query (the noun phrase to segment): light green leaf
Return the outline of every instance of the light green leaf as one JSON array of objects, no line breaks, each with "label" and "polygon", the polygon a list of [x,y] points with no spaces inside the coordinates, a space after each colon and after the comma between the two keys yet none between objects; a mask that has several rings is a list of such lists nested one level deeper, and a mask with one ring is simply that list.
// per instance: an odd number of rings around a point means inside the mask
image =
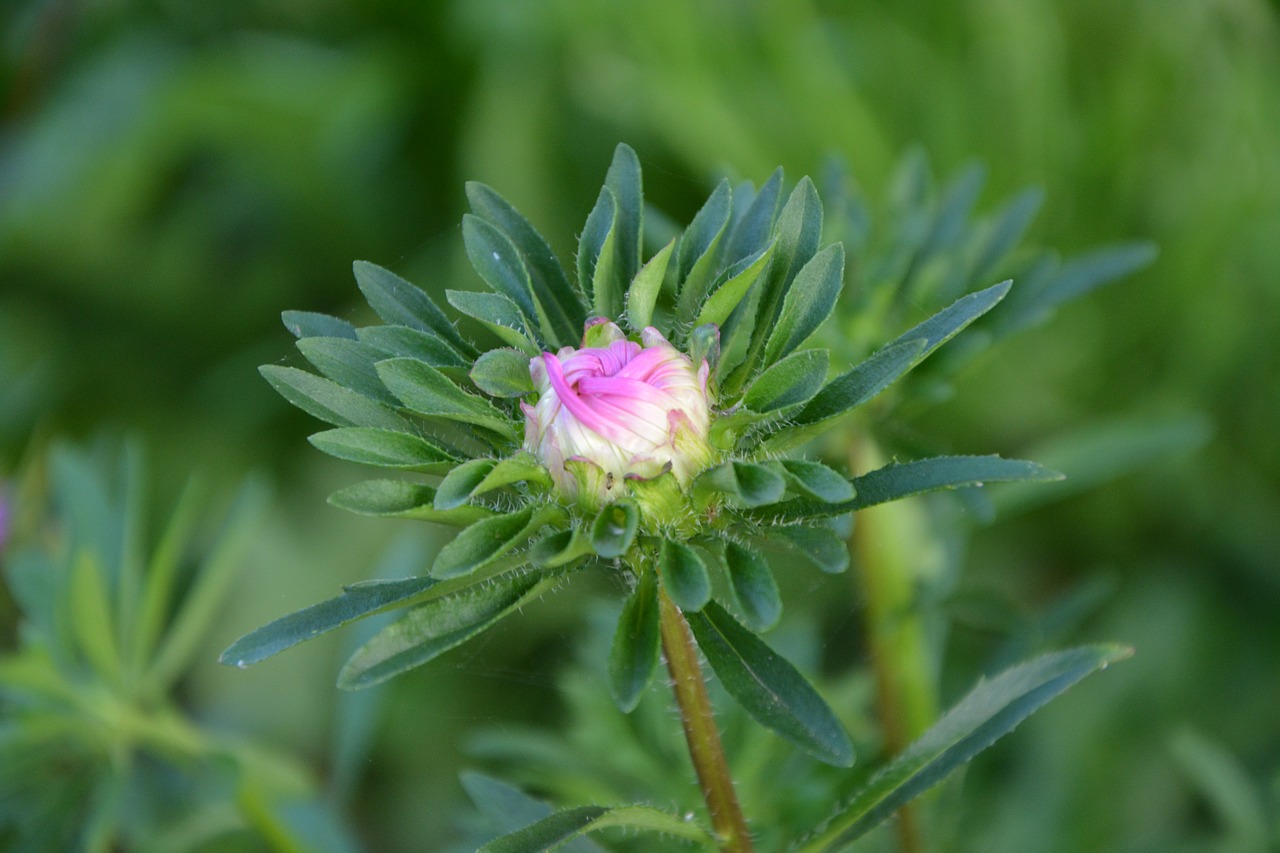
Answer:
[{"label": "light green leaf", "polygon": [[594,553],[590,538],[578,527],[568,530],[561,530],[546,535],[532,546],[529,553],[530,563],[539,568],[556,568],[568,565],[582,557]]},{"label": "light green leaf", "polygon": [[828,351],[821,349],[808,349],[793,353],[767,368],[748,388],[742,403],[748,410],[761,414],[767,414],[782,411],[807,402],[818,392],[825,380],[829,362]]},{"label": "light green leaf", "polygon": [[516,439],[516,431],[509,416],[482,397],[464,391],[437,369],[416,360],[407,358],[394,358],[377,363],[377,371],[383,382],[409,410],[424,415],[469,423],[489,429],[512,440]]},{"label": "light green leaf", "polygon": [[677,295],[678,317],[681,323],[691,322],[712,283],[719,264],[719,248],[729,226],[732,194],[728,182],[722,179],[681,237],[677,254]]},{"label": "light green leaf", "polygon": [[529,356],[513,349],[495,349],[482,354],[477,360],[469,375],[471,379],[480,390],[489,395],[499,397],[518,397],[533,391]]},{"label": "light green leaf", "polygon": [[357,689],[371,686],[425,663],[480,633],[551,589],[556,581],[539,571],[524,570],[482,580],[448,595],[439,597],[418,606],[369,640],[348,660],[339,674],[338,687],[345,689]]},{"label": "light green leaf", "polygon": [[72,629],[81,653],[93,668],[107,681],[117,682],[121,674],[120,649],[116,634],[115,618],[110,607],[111,598],[103,573],[103,568],[92,552],[84,550],[75,557],[72,567],[69,595]]},{"label": "light green leaf", "polygon": [[623,828],[633,831],[659,833],[710,846],[715,843],[709,834],[695,823],[647,806],[632,805],[611,807],[586,806],[560,811],[519,831],[499,838],[481,847],[478,853],[538,853],[555,850],[569,842],[586,834],[609,828]]},{"label": "light green leaf", "polygon": [[[730,265],[763,249],[770,241],[781,195],[783,169],[777,168],[750,201],[742,215],[733,221],[724,258],[726,264]],[[738,195],[739,199],[746,197],[740,185]]]},{"label": "light green leaf", "polygon": [[595,298],[593,282],[599,259],[613,228],[616,217],[617,202],[607,186],[602,188],[596,202],[585,223],[580,236],[576,259],[577,282],[579,290],[586,296],[589,304],[595,305]]},{"label": "light green leaf", "polygon": [[633,330],[639,331],[651,325],[654,307],[661,289],[675,244],[674,239],[650,259],[639,272],[627,292],[627,322]]},{"label": "light green leaf", "polygon": [[277,365],[263,365],[258,371],[289,402],[317,418],[340,427],[373,427],[411,432],[411,425],[391,409],[369,398],[327,379],[296,368]]},{"label": "light green leaf", "polygon": [[448,472],[437,487],[433,499],[433,507],[438,510],[450,510],[468,503],[475,494],[478,486],[497,464],[495,460],[487,458],[471,459],[459,465]]},{"label": "light green leaf", "polygon": [[1128,657],[1132,650],[1117,646],[1093,646],[1045,655],[982,681],[919,739],[874,776],[870,782],[838,809],[822,828],[796,849],[808,853],[842,849],[889,817],[903,805],[945,778],[948,774],[1005,735],[1035,711],[1092,672]]},{"label": "light green leaf", "polygon": [[651,571],[642,571],[636,588],[626,602],[621,613],[612,643],[608,664],[611,690],[619,708],[626,714],[634,710],[653,678],[658,662],[660,633],[656,575]]},{"label": "light green leaf", "polygon": [[377,466],[414,470],[429,473],[440,473],[448,470],[459,461],[454,455],[418,436],[407,432],[365,427],[351,427],[324,431],[310,436],[309,442],[323,452],[340,459]]},{"label": "light green leaf", "polygon": [[361,341],[337,337],[306,337],[297,341],[296,346],[305,358],[325,376],[341,385],[369,398],[393,407],[399,404],[396,399],[384,386],[377,375],[373,364],[387,358],[389,354]]},{"label": "light green leaf", "polygon": [[727,271],[725,281],[716,287],[703,304],[694,323],[699,326],[709,324],[722,325],[743,300],[747,293],[768,266],[773,256],[773,245],[771,244],[760,253],[744,260]]},{"label": "light green leaf", "polygon": [[741,625],[717,603],[713,601],[699,612],[688,614],[687,618],[700,648],[725,688],[755,720],[825,763],[846,767],[854,763],[853,747],[848,735],[836,716],[804,677],[789,663],[774,652],[752,632]]},{"label": "light green leaf", "polygon": [[428,576],[404,579],[367,582],[346,587],[341,595],[289,614],[255,630],[237,640],[223,652],[219,659],[221,663],[242,667],[256,663],[300,643],[362,618],[414,603],[417,598],[441,582]]},{"label": "light green leaf", "polygon": [[472,345],[464,340],[448,318],[425,292],[388,270],[366,261],[355,261],[353,268],[358,285],[373,309],[387,324],[407,326],[432,333],[466,358],[474,358],[478,353]]}]

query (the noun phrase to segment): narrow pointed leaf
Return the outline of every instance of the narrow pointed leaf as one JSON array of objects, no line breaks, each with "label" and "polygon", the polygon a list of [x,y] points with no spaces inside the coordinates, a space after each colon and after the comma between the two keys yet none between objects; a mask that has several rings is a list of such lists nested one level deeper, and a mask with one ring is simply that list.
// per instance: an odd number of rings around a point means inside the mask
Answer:
[{"label": "narrow pointed leaf", "polygon": [[792,556],[799,557],[824,572],[835,574],[844,572],[849,567],[850,559],[848,543],[828,527],[796,524],[781,524],[767,528],[764,544],[771,549],[780,549]]},{"label": "narrow pointed leaf", "polygon": [[110,606],[111,596],[106,585],[102,566],[91,551],[86,550],[78,554],[73,563],[69,594],[72,628],[82,656],[103,678],[114,682],[121,674],[120,652],[116,632],[116,618]]},{"label": "narrow pointed leaf", "polygon": [[393,407],[398,405],[398,401],[381,382],[374,367],[375,363],[388,357],[388,353],[361,341],[337,337],[304,337],[295,344],[303,356],[325,376],[341,385],[369,398]]},{"label": "narrow pointed leaf", "polygon": [[712,600],[701,612],[688,614],[688,620],[699,646],[724,687],[755,720],[825,763],[846,767],[854,763],[852,741],[836,716],[805,678],[789,663],[774,652],[753,633],[741,625],[717,603]]},{"label": "narrow pointed leaf", "polygon": [[620,264],[617,235],[618,225],[616,220],[606,236],[596,260],[592,274],[593,312],[594,316],[607,317],[616,317],[622,311],[625,285],[621,280]]},{"label": "narrow pointed leaf", "polygon": [[1013,299],[1005,316],[998,319],[997,330],[1004,335],[1043,321],[1058,307],[1145,267],[1153,261],[1157,254],[1155,246],[1149,243],[1133,243],[1096,250],[1064,262],[1053,276],[1034,288],[1028,288]]},{"label": "narrow pointed leaf", "polygon": [[971,275],[972,280],[982,281],[999,271],[999,265],[1022,238],[1043,202],[1044,194],[1040,188],[1033,187],[1022,191],[1005,206],[988,228],[980,250],[974,262]]},{"label": "narrow pointed leaf", "polygon": [[722,181],[695,217],[681,239],[677,255],[677,283],[678,289],[677,316],[681,323],[690,323],[695,316],[714,280],[719,263],[721,247],[729,226],[731,211],[731,192],[727,181]]},{"label": "narrow pointed leaf", "polygon": [[806,460],[782,460],[777,463],[782,470],[787,483],[788,490],[812,499],[828,503],[838,503],[851,500],[855,497],[855,488],[850,480],[836,471],[820,463]]},{"label": "narrow pointed leaf", "polygon": [[608,187],[603,187],[594,206],[587,219],[580,236],[576,259],[577,282],[579,290],[583,293],[590,305],[595,305],[593,281],[600,255],[613,228],[616,215],[617,202]]},{"label": "narrow pointed leaf", "polygon": [[713,845],[714,841],[708,833],[696,824],[679,816],[671,815],[648,806],[632,805],[611,807],[597,806],[586,806],[560,811],[519,831],[499,838],[481,847],[477,853],[541,853],[558,849],[569,842],[587,834],[610,828],[624,828],[634,832],[651,832],[683,839],[705,845]]},{"label": "narrow pointed leaf", "polygon": [[552,486],[552,480],[546,468],[532,455],[523,451],[513,456],[500,460],[488,473],[476,487],[473,494],[478,496],[502,487],[519,482],[526,482],[548,487]]},{"label": "narrow pointed leaf", "polygon": [[771,364],[794,350],[806,341],[830,315],[843,286],[844,252],[842,244],[836,242],[814,256],[799,272],[788,290],[779,315],[769,335],[764,354],[764,364]]},{"label": "narrow pointed leaf", "polygon": [[[535,320],[542,320],[540,308],[535,304],[531,281],[519,252],[509,238],[495,227],[479,217],[468,214],[463,217],[463,235],[467,253],[472,265],[494,292],[504,295],[518,306],[525,317]],[[538,341],[543,339],[540,322],[539,327],[533,330]]]},{"label": "narrow pointed leaf", "polygon": [[[606,176],[606,184],[618,204],[614,223],[614,238],[616,242],[617,284],[620,289],[616,302],[621,305],[621,295],[636,274],[640,266],[643,226],[643,192],[641,168],[635,150],[621,142],[616,148],[611,165]],[[616,317],[616,313],[604,316]]]},{"label": "narrow pointed leaf", "polygon": [[824,386],[795,417],[795,423],[803,425],[820,423],[866,403],[877,395],[920,361],[927,347],[927,340],[923,338],[896,341],[885,346],[851,369]]},{"label": "narrow pointed leaf", "polygon": [[653,571],[643,571],[640,576],[637,586],[624,605],[614,636],[608,663],[611,690],[619,708],[625,713],[630,713],[635,708],[654,677],[659,655],[659,617],[656,576]]},{"label": "narrow pointed leaf", "polygon": [[729,271],[729,277],[710,294],[702,305],[694,322],[700,326],[707,324],[722,325],[743,300],[747,293],[767,268],[772,258],[773,248],[771,244],[757,255],[747,259]]},{"label": "narrow pointed leaf", "polygon": [[711,598],[711,584],[707,567],[695,551],[684,543],[672,540],[664,540],[659,554],[658,569],[664,590],[681,610],[689,613],[701,610]]},{"label": "narrow pointed leaf", "polygon": [[339,675],[338,686],[344,689],[357,689],[371,686],[427,662],[478,634],[548,591],[556,581],[537,571],[523,571],[484,580],[416,607],[363,645],[344,666]]},{"label": "narrow pointed leaf", "polygon": [[522,510],[477,521],[463,530],[437,553],[430,572],[433,577],[443,579],[460,577],[477,571],[528,542],[534,532],[557,517],[563,516],[564,511],[558,507],[546,506],[539,508],[528,506]]},{"label": "narrow pointed leaf", "polygon": [[675,244],[674,240],[667,244],[647,262],[637,275],[627,292],[627,320],[632,329],[637,331],[651,325],[655,305],[663,284]]},{"label": "narrow pointed leaf", "polygon": [[809,349],[793,353],[767,368],[750,386],[743,398],[743,405],[752,412],[764,414],[787,409],[807,402],[818,392],[826,378],[829,361],[828,351],[820,349]]},{"label": "narrow pointed leaf", "polygon": [[302,311],[288,310],[281,313],[282,321],[287,330],[298,338],[317,336],[355,339],[358,333],[352,324],[344,320],[321,313]]},{"label": "narrow pointed leaf", "polygon": [[237,640],[223,652],[219,659],[221,663],[242,667],[256,663],[291,647],[359,619],[412,603],[414,599],[441,582],[431,577],[415,577],[398,580],[373,581],[346,587],[341,595],[289,614],[255,630]]},{"label": "narrow pointed leaf", "polygon": [[465,359],[444,341],[431,332],[400,325],[365,327],[357,330],[356,334],[359,340],[386,353],[383,357],[394,356],[415,358],[435,367],[459,367],[470,363],[470,359]]},{"label": "narrow pointed leaf", "polygon": [[433,333],[463,356],[473,357],[478,353],[471,344],[464,340],[448,318],[425,292],[388,270],[366,261],[356,261],[353,266],[358,285],[373,309],[387,324],[408,326]]},{"label": "narrow pointed leaf", "polygon": [[277,365],[264,365],[258,369],[265,379],[289,402],[317,418],[340,427],[362,426],[404,431],[412,431],[411,425],[390,408],[323,377],[295,368]]},{"label": "narrow pointed leaf", "polygon": [[433,503],[436,492],[431,486],[401,480],[381,479],[361,482],[337,491],[327,500],[333,506],[362,515],[419,519],[455,526],[463,526],[494,515],[493,510],[478,506],[462,506],[445,510],[436,509]]},{"label": "narrow pointed leaf", "polygon": [[903,805],[946,777],[949,773],[1004,736],[1035,711],[1091,673],[1129,656],[1132,650],[1117,646],[1091,646],[1050,654],[1019,665],[979,684],[920,738],[895,759],[840,808],[813,837],[797,848],[805,853],[842,849],[890,816]]},{"label": "narrow pointed leaf", "polygon": [[576,345],[586,318],[585,309],[569,282],[564,270],[545,239],[515,208],[489,187],[471,181],[466,188],[467,197],[474,213],[502,230],[519,250],[531,280],[536,298],[549,319],[554,341],[557,346]]},{"label": "narrow pointed leaf", "polygon": [[516,433],[510,418],[485,399],[462,390],[437,369],[413,359],[395,358],[377,363],[378,374],[386,385],[408,409],[423,415],[448,419],[481,426],[514,440]]},{"label": "narrow pointed leaf", "polygon": [[776,581],[768,564],[759,553],[734,541],[729,541],[725,548],[725,562],[734,598],[749,628],[757,632],[766,630],[776,624],[781,615],[782,603]]},{"label": "narrow pointed leaf", "polygon": [[726,263],[731,264],[760,251],[768,243],[778,209],[784,170],[778,168],[758,191],[741,217],[733,224],[725,256]]},{"label": "narrow pointed leaf", "polygon": [[447,300],[462,313],[475,319],[496,335],[505,344],[525,352],[531,356],[538,354],[541,350],[530,327],[530,320],[523,313],[517,304],[502,294],[449,290],[445,292]]},{"label": "narrow pointed leaf", "polygon": [[[776,248],[773,264],[763,282],[759,311],[763,321],[753,339],[749,364],[756,365],[765,343],[780,318],[783,306],[801,271],[810,263],[818,249],[822,231],[823,209],[815,187],[809,177],[804,177],[795,187],[779,215],[773,232]],[[843,262],[843,247],[841,247],[841,271]]]},{"label": "narrow pointed leaf", "polygon": [[311,435],[308,440],[316,448],[336,458],[370,465],[419,471],[427,473],[444,473],[459,461],[453,454],[412,433],[368,427],[352,427],[329,430]]},{"label": "narrow pointed leaf", "polygon": [[433,506],[438,510],[450,510],[468,503],[475,493],[478,486],[497,464],[496,460],[488,458],[480,458],[466,461],[450,470],[437,486],[433,499]]}]

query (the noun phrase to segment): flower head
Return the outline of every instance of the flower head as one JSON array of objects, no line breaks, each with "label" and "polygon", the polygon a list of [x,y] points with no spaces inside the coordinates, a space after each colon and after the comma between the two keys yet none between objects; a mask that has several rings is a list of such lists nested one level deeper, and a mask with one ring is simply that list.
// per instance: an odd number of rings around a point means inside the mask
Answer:
[{"label": "flower head", "polygon": [[592,506],[607,502],[624,493],[627,479],[649,479],[670,470],[685,487],[708,462],[712,453],[707,440],[710,418],[707,384],[708,367],[705,361],[696,366],[654,327],[643,329],[640,344],[627,339],[615,324],[601,321],[588,325],[585,341],[602,346],[564,347],[556,353],[545,352],[531,361],[530,369],[538,399],[535,405],[521,404],[526,417],[525,447],[546,465],[562,494]]}]

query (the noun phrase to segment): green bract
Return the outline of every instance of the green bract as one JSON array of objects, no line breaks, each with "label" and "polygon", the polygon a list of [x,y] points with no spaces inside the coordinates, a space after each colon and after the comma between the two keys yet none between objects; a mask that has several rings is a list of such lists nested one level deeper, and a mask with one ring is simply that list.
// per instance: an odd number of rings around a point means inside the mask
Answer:
[{"label": "green bract", "polygon": [[[845,279],[843,245],[823,243],[823,206],[807,177],[786,192],[780,169],[761,186],[720,184],[681,236],[646,259],[641,169],[633,150],[619,145],[597,202],[584,224],[572,277],[556,262],[546,240],[493,189],[470,183],[463,232],[467,253],[489,292],[448,291],[450,305],[478,322],[478,341],[463,335],[437,301],[393,273],[362,261],[355,264],[356,281],[385,325],[357,329],[338,319],[295,311],[284,316],[302,354],[320,374],[269,364],[261,372],[289,401],[333,426],[311,437],[314,446],[339,458],[416,474],[415,478],[374,479],[345,488],[330,498],[333,504],[368,515],[419,518],[462,528],[423,578],[353,586],[341,596],[279,620],[242,638],[224,653],[224,662],[247,664],[363,616],[399,607],[409,612],[357,651],[341,673],[342,686],[364,687],[426,662],[537,599],[578,571],[621,569],[632,582],[609,663],[613,693],[623,709],[633,708],[657,669],[659,595],[691,614],[694,636],[729,691],[755,719],[824,761],[844,765],[854,759],[848,737],[818,693],[756,635],[778,621],[782,605],[766,553],[792,553],[824,571],[842,571],[849,557],[826,519],[909,494],[998,480],[1051,479],[1058,475],[1032,463],[985,457],[944,457],[888,466],[853,479],[818,462],[782,455],[876,395],[1005,297],[1008,281],[963,297],[854,365],[813,345],[815,334],[835,308]],[[524,406],[537,405],[529,361],[565,347],[591,346],[590,318],[612,321],[609,333],[637,343],[649,327],[707,375],[711,454],[684,483],[670,470],[632,479],[602,503],[570,499],[526,438]]]}]

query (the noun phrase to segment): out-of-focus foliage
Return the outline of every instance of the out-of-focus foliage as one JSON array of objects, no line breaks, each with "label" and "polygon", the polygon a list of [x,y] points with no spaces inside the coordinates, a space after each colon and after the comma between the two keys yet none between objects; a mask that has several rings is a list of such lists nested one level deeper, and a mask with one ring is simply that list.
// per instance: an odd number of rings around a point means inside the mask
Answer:
[{"label": "out-of-focus foliage", "polygon": [[[963,835],[976,850],[1172,849],[1244,832],[1231,778],[1251,782],[1275,836],[1280,572],[1280,443],[1273,439],[1280,402],[1280,30],[1275,3],[1251,0],[1186,3],[1037,0],[842,4],[781,1],[617,4],[601,0],[318,3],[140,4],[16,0],[0,16],[0,472],[11,472],[32,428],[84,430],[104,418],[142,428],[153,441],[159,477],[180,480],[195,461],[238,469],[266,459],[284,484],[274,523],[286,530],[254,562],[288,577],[249,573],[218,640],[223,643],[283,609],[334,593],[342,573],[321,564],[379,552],[381,533],[344,525],[315,507],[315,496],[340,477],[301,440],[307,427],[255,377],[256,364],[282,358],[277,312],[297,304],[360,321],[347,272],[351,258],[368,258],[440,290],[472,282],[456,247],[464,177],[499,186],[568,257],[581,211],[616,141],[627,140],[641,153],[655,202],[685,220],[719,169],[760,180],[779,161],[794,175],[817,172],[829,152],[844,156],[871,197],[882,198],[899,151],[921,143],[944,176],[977,158],[988,166],[980,210],[1030,184],[1046,198],[1029,236],[1068,255],[1109,240],[1151,240],[1160,258],[1128,282],[1082,301],[965,376],[957,396],[903,424],[967,449],[994,447],[1060,466],[1037,445],[1100,417],[1206,412],[1214,437],[1195,457],[1171,458],[1106,488],[1027,511],[978,536],[951,608],[950,664],[962,673],[1056,629],[1032,619],[1062,592],[1094,615],[1072,634],[1121,638],[1139,649],[1124,673],[1027,724],[965,780],[989,804]],[[376,761],[358,802],[379,849],[424,849],[449,820],[420,804],[460,802],[453,737],[473,719],[522,709],[533,722],[554,723],[563,711],[546,685],[564,646],[553,623],[539,634],[503,630],[480,654],[511,673],[501,680],[476,675],[471,656],[393,692]],[[321,654],[307,665],[325,673],[288,682],[296,699],[271,703],[286,672],[200,674],[189,689],[230,721],[256,721],[279,739],[323,728],[333,661]],[[830,618],[832,656],[853,644],[848,615]],[[1177,745],[1189,726],[1210,749]],[[10,377],[40,377],[28,397]]]}]

